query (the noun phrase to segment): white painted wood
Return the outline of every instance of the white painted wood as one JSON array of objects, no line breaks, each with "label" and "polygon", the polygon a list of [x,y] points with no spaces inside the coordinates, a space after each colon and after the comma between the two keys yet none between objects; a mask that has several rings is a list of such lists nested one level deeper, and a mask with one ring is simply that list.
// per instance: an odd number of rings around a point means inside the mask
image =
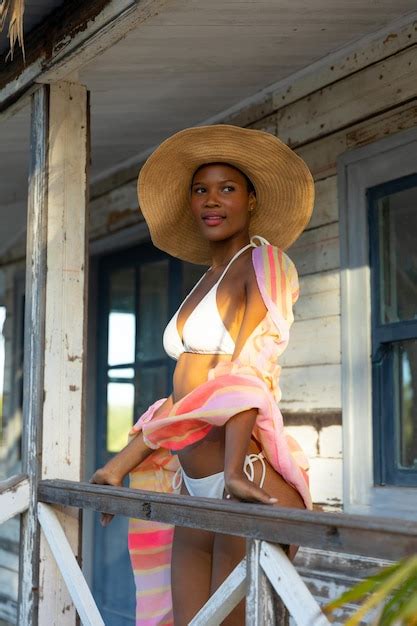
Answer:
[{"label": "white painted wood", "polygon": [[235,568],[222,584],[195,616],[189,624],[189,626],[218,626],[244,597],[246,588],[246,559],[243,559]]},{"label": "white painted wood", "polygon": [[384,60],[327,87],[278,111],[277,116],[278,134],[282,140],[294,146],[310,141],[322,135],[330,133],[399,104],[417,96],[417,84],[414,79],[417,67],[417,46],[413,46]]},{"label": "white painted wood", "polygon": [[[342,324],[342,398],[343,414],[344,488],[345,510],[349,512],[361,509],[373,513],[373,507],[381,509],[385,505],[385,515],[398,514],[398,503],[394,505],[391,496],[392,491],[373,487],[372,389],[371,346],[369,247],[367,220],[366,188],[415,172],[415,156],[417,152],[417,129],[412,129],[344,154],[339,161],[340,198],[341,265]],[[415,501],[402,494],[403,509],[415,510]]]},{"label": "white painted wood", "polygon": [[297,367],[311,365],[336,364],[340,362],[341,355],[340,342],[340,316],[329,316],[316,319],[297,321],[291,327],[289,344],[280,358],[280,364],[284,367]]},{"label": "white painted wood", "polygon": [[[73,552],[72,546],[70,545],[57,516],[52,507],[39,502],[38,507],[38,516],[41,527],[62,576],[82,622],[83,626],[104,626],[104,622],[98,610],[93,597],[87,584]],[[55,622],[60,624],[63,622]]]},{"label": "white painted wood", "polygon": [[140,223],[143,219],[138,209],[137,184],[137,179],[113,189],[107,193],[92,200],[90,204],[90,224],[89,235],[92,240],[103,237]]},{"label": "white painted wood", "polygon": [[368,66],[388,57],[417,42],[417,32],[415,28],[417,15],[415,12],[390,23],[379,31],[372,33],[321,59],[275,87],[273,97],[273,105],[275,109],[300,99],[320,89]]},{"label": "white painted wood", "polygon": [[314,207],[312,217],[308,225],[308,229],[314,228],[338,221],[338,207],[337,184],[337,176],[330,176],[330,177],[320,180],[315,183],[315,196]]},{"label": "white painted wood", "polygon": [[[158,1],[148,0],[139,3],[132,0],[113,0],[104,6],[101,12],[71,36],[65,36],[64,40],[57,41],[51,55],[47,55],[44,50],[41,56],[25,67],[22,73],[0,90],[0,108],[13,94],[24,86],[30,88],[34,82],[52,82],[65,79],[99,54],[116,43],[139,24],[150,16],[159,11],[164,4],[163,0]],[[26,93],[22,98],[26,100]]]},{"label": "white painted wood", "polygon": [[[87,151],[87,92],[84,86],[73,83],[62,82],[50,85],[48,177],[48,221],[45,333],[46,353],[45,357],[42,456],[42,478],[64,478],[79,481],[82,476],[82,448],[84,405],[84,381],[86,305],[86,263],[87,177],[88,160]],[[75,612],[67,591],[60,581],[59,573],[48,546],[43,537],[40,548],[40,579],[39,624],[43,626],[54,621],[62,626],[75,625]],[[79,512],[71,508],[57,514],[75,555],[79,556]]]},{"label": "white painted wood", "polygon": [[325,409],[341,409],[341,367],[339,363],[328,365],[324,364],[312,365],[308,366],[304,365],[297,367],[283,367],[280,379],[280,384],[282,395],[279,407],[283,410],[309,412],[319,411]]},{"label": "white painted wood", "polygon": [[338,156],[348,150],[369,144],[396,133],[417,126],[417,112],[416,99],[410,102],[369,118],[365,120],[307,144],[297,149],[297,153],[307,162],[316,180],[333,176],[337,170],[337,160]]},{"label": "white painted wood", "polygon": [[289,255],[296,265],[299,275],[302,276],[319,272],[337,269],[340,265],[339,252],[339,229],[338,222],[311,230],[305,231],[300,237],[288,250]]},{"label": "white painted wood", "polygon": [[[216,92],[215,102],[218,106],[211,112],[203,112],[201,100],[195,105],[201,113],[200,117],[184,109],[184,103],[179,105],[182,118],[187,120],[188,125],[197,124],[229,123],[246,126],[254,123],[276,111],[284,102],[288,103],[303,98],[329,84],[399,51],[417,38],[414,29],[415,13],[390,21],[388,17],[384,25],[376,26],[363,37],[357,36],[349,29],[349,40],[344,48],[342,43],[344,32],[337,32],[335,22],[331,27],[334,45],[326,52],[320,51],[315,47],[320,39],[311,24],[311,12],[306,16],[310,23],[304,30],[302,25],[304,16],[298,12],[296,19],[292,19],[291,10],[297,8],[295,3],[275,5],[272,12],[271,4],[265,3],[261,5],[244,2],[233,2],[233,15],[239,10],[239,25],[243,32],[247,18],[250,24],[245,41],[245,62],[249,63],[249,47],[260,31],[263,43],[261,54],[253,51],[251,58],[256,59],[262,56],[263,83],[248,94],[237,95],[244,83],[246,76],[240,77],[239,84],[233,89],[234,97],[228,105],[220,90],[220,80],[224,80],[223,75],[210,85]],[[137,144],[135,156],[127,155],[116,163],[108,163],[99,171],[94,171],[94,182],[102,181],[120,171],[137,172],[139,166],[159,142],[158,137],[144,144]],[[147,50],[148,58],[152,58],[154,68],[159,56],[155,52],[162,49],[163,43],[157,42],[157,37],[169,32],[178,27],[175,23],[175,10],[171,10],[167,21],[154,30],[155,49]],[[236,23],[232,28],[225,22],[226,14],[230,20],[228,3],[223,2],[218,12],[224,27],[229,45],[229,58],[233,60],[233,52],[242,49],[238,44],[235,49],[233,37],[238,31]],[[305,43],[314,55],[309,60],[295,67],[294,58],[300,58]],[[112,67],[123,65],[123,58],[128,58],[133,42],[134,34],[125,52],[114,61]],[[187,11],[176,12],[180,22],[191,28],[192,20]],[[176,59],[184,61],[185,57],[176,40],[177,58],[171,55],[169,67],[171,72]],[[194,3],[194,12],[203,20],[209,5],[202,6]],[[268,44],[272,28],[276,43],[281,33],[283,46],[277,49],[272,42]],[[213,71],[221,65],[212,49],[210,58]],[[171,112],[175,111],[176,93],[173,87],[169,91],[171,98]],[[328,17],[332,14],[332,6],[321,5],[320,12]],[[267,59],[268,49],[274,49],[275,62],[268,66]],[[216,28],[215,16],[210,15],[210,39]],[[160,73],[162,83],[168,91],[170,76]],[[343,21],[351,24],[355,19],[351,8]],[[360,19],[369,18],[372,9],[368,5]],[[148,102],[138,108],[142,113],[149,108]],[[224,77],[229,74],[223,57],[221,67],[226,70]],[[259,20],[268,20],[258,32]],[[89,86],[94,78],[92,70],[88,77]],[[267,79],[268,67],[273,68],[273,74]],[[297,28],[292,37],[288,41],[288,33]],[[239,51],[239,59],[233,62],[242,65],[242,59]],[[323,29],[323,19],[318,19],[319,26]],[[190,99],[192,91],[188,87],[187,95]],[[401,12],[397,4],[396,18]],[[211,2],[212,11],[216,10],[216,5]],[[308,31],[307,40],[301,33]],[[144,36],[138,29],[138,38]],[[165,127],[168,119],[163,115]],[[164,136],[168,136],[170,131],[166,129]],[[283,10],[287,17],[282,20]],[[256,14],[250,15],[252,7]],[[105,78],[101,84],[104,91]],[[257,76],[261,71],[258,64]],[[143,93],[139,97],[147,99]],[[273,101],[273,92],[277,101]],[[379,3],[378,10],[383,9]],[[283,94],[287,100],[282,101]],[[179,99],[183,99],[181,92]]]},{"label": "white painted wood", "polygon": [[260,564],[261,544],[261,540],[247,540],[247,590],[246,601],[245,622],[246,626],[268,626],[276,623],[276,613],[272,588]]},{"label": "white painted wood", "polygon": [[29,503],[29,480],[25,478],[16,485],[10,487],[5,490],[1,490],[1,482],[0,485],[0,525],[16,515],[22,513],[28,509]]},{"label": "white painted wood", "polygon": [[298,626],[328,626],[330,623],[321,611],[319,606],[292,564],[284,552],[279,546],[270,544],[266,542],[262,542],[260,552],[260,564],[276,592],[281,598]]}]

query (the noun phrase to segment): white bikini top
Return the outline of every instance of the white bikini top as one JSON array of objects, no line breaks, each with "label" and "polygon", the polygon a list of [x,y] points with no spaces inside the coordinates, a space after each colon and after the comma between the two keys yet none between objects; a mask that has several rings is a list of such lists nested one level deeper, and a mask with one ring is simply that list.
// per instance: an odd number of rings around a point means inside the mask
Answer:
[{"label": "white bikini top", "polygon": [[201,354],[221,354],[232,355],[235,348],[235,343],[224,325],[217,306],[217,289],[219,284],[234,260],[250,247],[257,247],[253,240],[257,239],[263,244],[268,242],[261,237],[255,236],[251,238],[250,243],[238,251],[229,262],[220,277],[191,313],[184,324],[182,341],[177,328],[177,318],[184,303],[202,281],[207,272],[201,277],[170,321],[165,329],[163,337],[163,345],[166,352],[171,358],[177,360],[182,353],[187,352]]}]

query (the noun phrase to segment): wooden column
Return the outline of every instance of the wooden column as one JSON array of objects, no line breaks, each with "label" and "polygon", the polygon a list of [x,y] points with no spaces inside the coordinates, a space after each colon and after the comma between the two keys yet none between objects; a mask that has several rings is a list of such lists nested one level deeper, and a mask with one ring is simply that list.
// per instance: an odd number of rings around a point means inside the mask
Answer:
[{"label": "wooden column", "polygon": [[37,623],[39,535],[37,519],[36,489],[40,471],[41,457],[41,426],[42,422],[45,337],[46,234],[47,214],[47,192],[49,105],[49,86],[43,86],[31,96],[31,138],[29,176],[27,233],[25,303],[24,364],[23,429],[22,447],[23,470],[30,478],[30,499],[28,512],[22,516],[20,551],[20,582],[18,612],[18,622],[20,626],[33,625]]},{"label": "wooden column", "polygon": [[[88,168],[88,95],[85,86],[70,82],[58,82],[41,88],[44,106],[41,111],[34,106],[32,127],[37,127],[47,145],[47,151],[31,168],[46,181],[42,197],[38,199],[46,226],[42,236],[44,246],[40,245],[38,233],[28,231],[28,239],[33,239],[46,255],[46,271],[42,274],[41,294],[37,294],[44,306],[44,353],[41,357],[41,370],[38,374],[38,401],[43,400],[41,449],[36,453],[41,465],[37,469],[37,477],[78,480],[82,477],[84,394],[84,371],[86,336],[86,270],[87,264],[86,243]],[[54,559],[45,540],[41,534],[39,546],[39,586],[39,595],[38,618],[40,626],[53,624],[74,625],[76,618],[74,609]],[[66,508],[59,512],[59,518],[74,553],[80,556],[80,523],[78,511]],[[34,434],[27,430],[28,448],[34,443]],[[29,515],[31,525],[36,515],[33,507]],[[22,594],[22,606],[28,593],[27,587]],[[24,622],[22,613],[21,624],[35,623],[35,619]],[[36,578],[32,564],[32,581]],[[37,415],[39,428],[41,415]],[[35,438],[39,441],[39,429]]]}]

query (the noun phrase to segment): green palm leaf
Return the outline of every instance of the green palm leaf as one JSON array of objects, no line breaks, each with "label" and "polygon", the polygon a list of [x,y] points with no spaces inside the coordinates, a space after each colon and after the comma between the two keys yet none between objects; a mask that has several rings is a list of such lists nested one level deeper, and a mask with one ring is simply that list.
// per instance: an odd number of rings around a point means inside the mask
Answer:
[{"label": "green palm leaf", "polygon": [[385,568],[376,574],[367,578],[345,592],[338,598],[328,603],[323,609],[325,613],[329,613],[342,606],[348,603],[357,601],[378,588],[392,573],[398,570],[401,565],[401,561]]},{"label": "green palm leaf", "polygon": [[379,626],[391,626],[400,616],[403,611],[409,606],[410,600],[415,593],[417,581],[416,578],[416,572],[413,572],[413,575],[408,578],[404,583],[392,596],[385,606],[379,619]]},{"label": "green palm leaf", "polygon": [[357,626],[370,610],[386,603],[377,622],[378,626],[417,626],[417,555],[403,560],[384,569],[376,575],[372,576],[355,586],[327,605],[324,609],[327,614],[349,602],[363,600],[362,606],[346,621],[345,626]]}]

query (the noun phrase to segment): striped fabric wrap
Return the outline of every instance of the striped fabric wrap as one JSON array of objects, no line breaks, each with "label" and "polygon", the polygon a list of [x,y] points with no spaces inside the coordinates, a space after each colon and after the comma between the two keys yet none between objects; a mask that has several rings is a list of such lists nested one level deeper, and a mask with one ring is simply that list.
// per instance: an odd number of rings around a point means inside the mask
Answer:
[{"label": "striped fabric wrap", "polygon": [[[288,344],[290,327],[293,321],[292,307],[298,296],[298,279],[295,266],[285,253],[270,245],[262,245],[253,249],[252,260],[258,286],[267,310],[266,315],[247,339],[238,357],[230,362],[221,362],[209,372],[208,380],[165,411],[160,409],[165,399],[158,400],[140,417],[129,435],[135,436],[142,431],[145,443],[155,451],[137,468],[131,473],[131,487],[156,491],[173,492],[172,479],[179,466],[177,456],[170,453],[181,449],[204,438],[211,428],[224,426],[231,417],[245,410],[256,408],[258,413],[253,432],[271,466],[290,484],[298,490],[307,508],[312,507],[308,483],[308,462],[298,443],[285,432],[282,415],[277,405],[282,395],[278,386],[280,370],[277,360]],[[170,589],[170,566],[173,528],[165,525],[131,519],[129,531],[129,548],[137,589],[137,626],[149,626],[173,623]]]}]

